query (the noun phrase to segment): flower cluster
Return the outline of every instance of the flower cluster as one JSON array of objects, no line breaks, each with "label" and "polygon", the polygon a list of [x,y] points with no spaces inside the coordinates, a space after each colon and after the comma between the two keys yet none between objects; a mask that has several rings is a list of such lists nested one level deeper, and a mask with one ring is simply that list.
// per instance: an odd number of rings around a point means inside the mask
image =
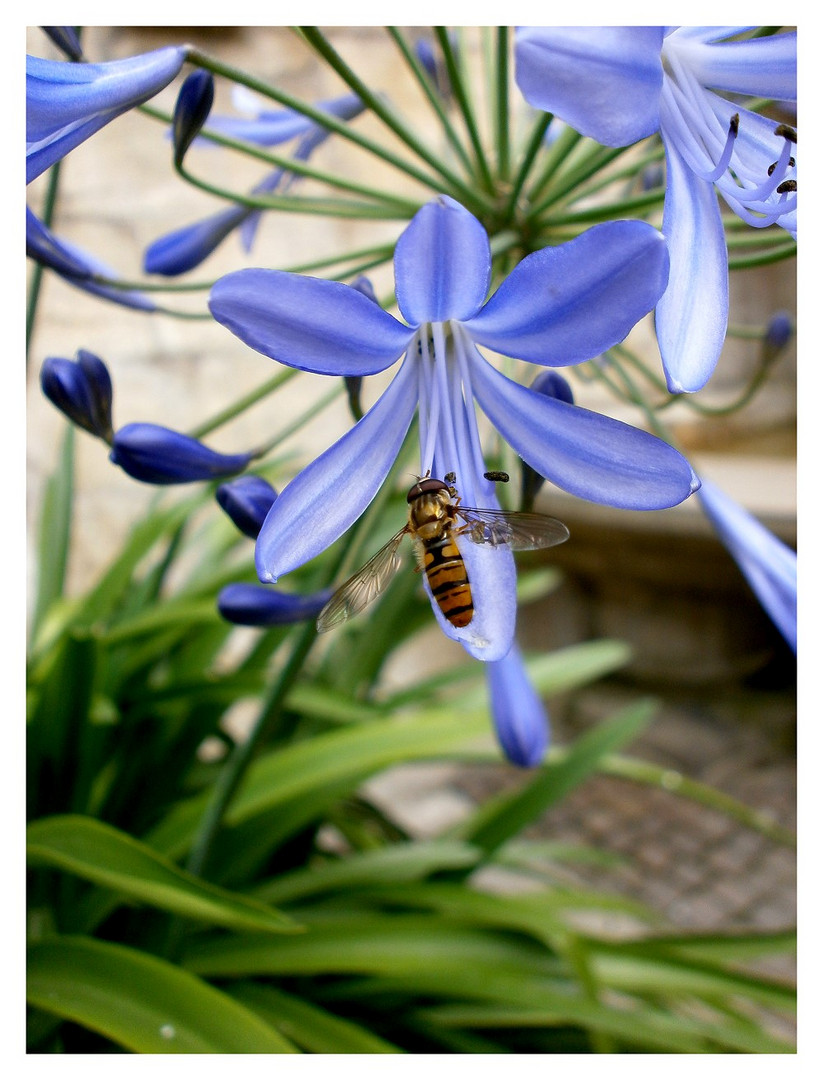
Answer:
[{"label": "flower cluster", "polygon": [[[356,423],[277,493],[263,478],[245,472],[262,451],[222,455],[191,436],[150,423],[112,424],[112,381],[104,361],[84,349],[74,359],[48,358],[40,371],[43,392],[71,421],[110,446],[110,460],[134,478],[157,486],[235,477],[217,488],[216,500],[243,534],[254,540],[258,584],[239,582],[222,589],[217,606],[226,619],[242,625],[269,626],[315,618],[329,599],[330,589],[299,597],[272,586],[329,548],[364,512],[384,484],[416,419],[419,439],[418,476],[451,479],[462,505],[500,513],[476,407],[522,463],[522,506],[528,510],[545,480],[581,499],[634,511],[672,508],[694,494],[785,638],[796,647],[796,559],[790,551],[710,482],[701,482],[684,456],[668,440],[578,405],[568,380],[557,372],[608,354],[651,312],[670,393],[695,392],[711,378],[728,326],[728,253],[719,197],[739,220],[759,230],[775,224],[796,238],[796,131],[788,122],[796,95],[796,33],[752,36],[742,27],[522,27],[515,37],[515,81],[526,103],[552,115],[537,126],[530,153],[556,154],[576,133],[615,149],[658,136],[663,150],[644,170],[642,185],[666,184],[661,227],[613,214],[584,230],[573,214],[571,238],[535,241],[541,230],[513,194],[505,217],[508,184],[482,192],[445,184],[422,202],[399,233],[393,255],[397,316],[379,304],[368,279],[350,271],[351,284],[264,267],[239,269],[214,282],[207,300],[210,316],[252,349],[290,368],[345,380]],[[145,251],[143,271],[171,279],[198,267],[236,229],[248,254],[268,199],[291,191],[330,132],[324,113],[338,132],[369,107],[392,127],[392,110],[353,91],[306,109],[271,108],[240,86],[234,101],[241,116],[212,116],[213,75],[190,47],[172,46],[122,60],[88,64],[72,28],[46,28],[69,61],[27,58],[27,180],[33,180],[113,119],[159,94],[190,62],[194,67],[180,89],[171,130],[174,166],[182,176],[191,145],[269,148],[292,142],[291,155],[261,179],[246,199],[158,238]],[[512,547],[493,535],[454,532],[472,591],[473,611],[465,626],[450,621],[423,574],[434,617],[446,634],[484,664],[498,738],[509,760],[529,767],[543,759],[549,722],[515,641],[516,583]],[[27,253],[80,290],[140,310],[161,311],[146,292],[127,286],[97,258],[54,235],[48,222],[27,208]],[[412,63],[443,116],[461,103],[454,40],[447,72],[422,38]],[[363,378],[395,367],[389,386],[364,414],[360,405]],[[493,239],[504,228],[523,230],[502,273]],[[755,95],[781,103],[787,114],[772,121],[736,99]],[[789,330],[777,322],[765,347],[777,352]]]}]

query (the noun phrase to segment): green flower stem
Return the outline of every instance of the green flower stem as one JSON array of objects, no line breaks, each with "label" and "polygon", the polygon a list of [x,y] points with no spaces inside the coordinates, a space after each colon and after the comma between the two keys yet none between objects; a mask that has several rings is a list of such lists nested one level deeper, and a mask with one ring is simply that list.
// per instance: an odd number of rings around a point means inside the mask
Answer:
[{"label": "green flower stem", "polygon": [[227,423],[279,389],[298,374],[297,369],[284,368],[257,388],[245,394],[233,403],[189,432],[192,438],[200,439]]},{"label": "green flower stem", "polygon": [[[386,125],[400,139],[422,160],[434,169],[436,174],[447,182],[466,205],[481,212],[489,207],[489,199],[483,197],[476,187],[467,185],[462,179],[445,166],[436,153],[423,145],[412,130],[406,127],[388,107],[382,97],[375,95],[349,67],[326,40],[316,27],[299,27],[304,39]],[[438,192],[442,187],[442,182],[416,170],[413,174],[407,164],[406,171],[420,179],[430,188]]]},{"label": "green flower stem", "polygon": [[503,214],[508,221],[513,217],[516,205],[519,201],[528,176],[539,153],[543,147],[545,134],[552,119],[551,114],[543,114],[534,125],[527,145],[521,157],[517,174],[512,184],[507,204]]},{"label": "green flower stem", "polygon": [[405,220],[420,207],[416,204],[386,203],[382,204],[366,203],[340,199],[282,195],[262,196],[233,192],[198,178],[188,171],[184,163],[175,167],[178,174],[193,186],[225,200],[254,209],[305,213],[347,218],[355,218]]},{"label": "green flower stem", "polygon": [[292,421],[280,430],[277,435],[257,450],[254,456],[259,457],[269,453],[302,427],[346,391],[343,377],[339,377],[332,388]]},{"label": "green flower stem", "polygon": [[222,62],[194,48],[189,55],[189,61],[194,64],[249,88],[259,94],[277,102],[285,107],[301,113],[330,131],[356,145],[419,182],[428,189],[439,191],[442,186],[439,180],[399,157],[379,143],[364,136],[329,114],[311,106],[301,100],[251,76],[242,70]]},{"label": "green flower stem", "polygon": [[[34,262],[30,276],[26,312],[26,367],[28,371],[29,357],[29,348],[34,327],[44,269],[40,263]],[[57,200],[61,162],[58,161],[50,168],[41,216],[43,223],[47,226],[51,225]]]},{"label": "green flower stem", "polygon": [[646,212],[662,204],[665,192],[661,187],[651,191],[619,201],[613,201],[581,211],[549,216],[545,219],[546,226],[552,227],[556,224],[581,224],[594,221],[611,220],[617,218],[636,215],[640,212]]},{"label": "green flower stem", "polygon": [[579,184],[604,168],[626,151],[625,147],[612,148],[599,146],[595,144],[595,148],[584,155],[583,160],[563,171],[557,177],[548,196],[535,205],[535,196],[532,194],[532,206],[529,218],[540,217],[546,210],[560,202],[568,195],[575,195]]},{"label": "green flower stem", "polygon": [[653,152],[645,155],[628,165],[617,170],[607,171],[605,175],[589,185],[583,185],[574,192],[574,200],[578,201],[589,198],[606,187],[623,180],[635,180],[642,175],[644,169],[663,160],[663,151],[661,146]]},{"label": "green flower stem", "polygon": [[387,31],[399,49],[435,113],[443,129],[445,137],[460,160],[468,175],[472,174],[472,165],[465,148],[457,135],[444,107],[443,103],[439,95],[433,87],[430,79],[397,27],[386,27]]},{"label": "green flower stem", "polygon": [[435,27],[435,32],[443,53],[448,76],[454,97],[463,118],[467,133],[474,153],[477,175],[480,181],[490,194],[494,194],[494,184],[480,138],[475,116],[462,73],[456,59],[452,44],[445,27]]},{"label": "green flower stem", "polygon": [[495,27],[496,57],[495,101],[495,139],[497,150],[497,169],[500,180],[504,183],[509,179],[511,165],[510,156],[509,120],[509,29],[505,27]]},{"label": "green flower stem", "polygon": [[[533,204],[543,194],[557,172],[565,162],[574,149],[583,138],[579,133],[569,126],[563,128],[557,138],[546,148],[542,170],[528,192],[528,201]],[[543,145],[542,140],[553,117],[551,113],[545,113],[538,121],[538,126],[542,125],[539,147]]]},{"label": "green flower stem", "polygon": [[729,257],[729,271],[748,269],[781,261],[796,256],[796,243],[793,239],[782,245],[775,245],[770,250],[755,254],[745,256]]},{"label": "green flower stem", "polygon": [[[319,169],[293,157],[280,155],[244,140],[232,137],[220,132],[209,130],[207,123],[201,132],[200,137],[216,144],[245,154],[270,166],[301,177],[310,178],[330,186],[365,197],[376,202],[384,202],[387,206],[400,210],[406,215],[416,212],[418,205],[395,195],[343,177],[338,173],[332,173]],[[171,125],[172,118],[169,114],[146,104],[142,109],[146,114]],[[227,193],[223,196],[237,202],[243,200],[232,194]]]},{"label": "green flower stem", "polygon": [[[784,230],[777,226],[764,229],[756,229],[743,222],[739,223],[744,226],[745,231],[727,231],[727,247],[731,250],[735,250],[781,246],[786,245],[789,239],[788,235]],[[795,241],[791,240],[793,246]]]}]

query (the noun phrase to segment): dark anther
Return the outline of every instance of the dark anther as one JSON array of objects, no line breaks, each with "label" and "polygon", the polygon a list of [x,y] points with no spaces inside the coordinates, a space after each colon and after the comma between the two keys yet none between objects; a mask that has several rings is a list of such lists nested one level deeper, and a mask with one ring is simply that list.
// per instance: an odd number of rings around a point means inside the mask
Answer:
[{"label": "dark anther", "polygon": [[509,474],[503,471],[495,470],[484,472],[484,478],[490,481],[506,483],[509,482]]},{"label": "dark anther", "polygon": [[[778,163],[774,161],[769,167],[767,171],[769,176],[771,176],[776,168]],[[792,156],[788,160],[788,166],[786,167],[792,168],[796,166],[796,161]]]},{"label": "dark anther", "polygon": [[786,124],[780,124],[774,129],[774,134],[779,137],[783,137],[795,144],[797,143],[797,133],[795,129]]},{"label": "dark anther", "polygon": [[739,127],[739,114],[735,113],[731,118],[729,126],[729,130],[730,134],[737,138]]},{"label": "dark anther", "polygon": [[783,194],[789,192],[797,192],[797,181],[792,179],[783,182],[777,186],[776,191],[779,194]]}]

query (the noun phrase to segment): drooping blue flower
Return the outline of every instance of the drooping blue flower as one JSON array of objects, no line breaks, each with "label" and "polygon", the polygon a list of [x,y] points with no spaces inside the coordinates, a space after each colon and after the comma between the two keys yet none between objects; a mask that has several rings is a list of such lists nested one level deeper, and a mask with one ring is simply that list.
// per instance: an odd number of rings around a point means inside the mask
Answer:
[{"label": "drooping blue flower", "polygon": [[221,615],[228,621],[245,626],[269,626],[284,625],[316,618],[319,613],[331,597],[333,590],[327,589],[306,595],[292,594],[267,586],[250,583],[234,583],[224,587],[218,595],[217,606]]},{"label": "drooping blue flower", "polygon": [[217,502],[241,532],[252,539],[256,539],[267,515],[277,496],[276,490],[262,477],[249,473],[219,486],[215,493]]},{"label": "drooping blue flower", "polygon": [[112,441],[112,408],[113,390],[111,378],[107,367],[101,359],[89,351],[79,349],[75,360],[54,357],[48,358],[43,362],[40,375],[41,387],[46,397],[74,423],[90,433],[108,442]]},{"label": "drooping blue flower", "polygon": [[[263,210],[238,204],[158,238],[147,248],[144,258],[144,272],[175,276],[189,271],[200,265],[234,230],[239,229],[243,248],[247,253],[251,250]],[[302,136],[292,155],[295,161],[307,161],[316,148],[328,138],[330,132],[321,125],[292,110],[262,111],[256,118],[212,117],[208,123],[210,129],[269,147]],[[278,168],[266,176],[252,191],[252,195],[264,195],[287,191],[300,177],[289,170]],[[316,106],[338,119],[350,120],[365,108],[358,95],[348,94]]]},{"label": "drooping blue flower", "polygon": [[[405,358],[389,387],[357,424],[286,486],[269,512],[257,542],[256,557],[260,580],[273,581],[327,549],[364,511],[384,482],[419,405],[421,475],[455,473],[463,504],[495,508],[494,484],[486,479],[473,399],[518,453],[543,475],[575,494],[606,504],[642,509],[669,507],[688,497],[696,482],[689,464],[669,444],[628,425],[529,390],[499,373],[478,351],[478,344],[512,357],[554,366],[586,361],[617,342],[654,306],[665,286],[668,261],[663,237],[645,222],[623,221],[599,225],[568,243],[527,255],[487,301],[492,264],[488,237],[480,222],[451,198],[442,195],[420,209],[399,239],[394,257],[397,302],[405,323],[391,316],[360,291],[341,283],[267,269],[245,269],[220,278],[209,296],[211,313],[250,347],[298,369],[337,376],[374,374]],[[461,545],[475,599],[475,615],[465,628],[453,628],[433,605],[440,627],[480,660],[501,660],[512,646],[516,609],[514,560],[507,546]]]},{"label": "drooping blue flower", "polygon": [[763,607],[792,649],[797,652],[797,555],[752,515],[713,483],[703,478],[699,496],[702,507],[723,542],[737,563]]},{"label": "drooping blue flower", "polygon": [[26,213],[26,254],[35,261],[53,270],[70,284],[86,292],[130,308],[147,311],[156,311],[156,304],[145,294],[98,283],[93,277],[101,277],[116,281],[119,275],[104,263],[75,245],[57,237],[27,206]]},{"label": "drooping blue flower", "polygon": [[251,453],[235,454],[221,454],[211,449],[201,442],[182,433],[151,423],[130,423],[119,429],[113,439],[110,460],[135,479],[152,484],[164,485],[216,479],[237,474],[247,467],[253,457]]},{"label": "drooping blue flower", "polygon": [[534,767],[542,761],[549,742],[550,726],[546,708],[530,681],[518,648],[515,644],[504,658],[487,664],[485,670],[495,731],[501,747],[509,760],[516,765],[526,768]]},{"label": "drooping blue flower", "polygon": [[723,344],[728,321],[728,265],[724,230],[715,188],[733,211],[751,226],[764,227],[776,223],[796,238],[796,136],[793,130],[727,101],[721,93],[760,96],[790,103],[796,100],[796,32],[733,41],[729,39],[751,27],[524,27],[516,33],[516,80],[528,103],[558,115],[580,132],[608,146],[625,146],[659,131],[665,149],[667,172],[663,227],[672,258],[669,285],[656,309],[656,329],[670,391],[698,391],[712,375]]},{"label": "drooping blue flower", "polygon": [[187,47],[169,46],[151,52],[123,59],[101,63],[70,63],[26,56],[27,179],[28,183],[116,117],[153,97],[169,84],[179,72],[186,58]]}]

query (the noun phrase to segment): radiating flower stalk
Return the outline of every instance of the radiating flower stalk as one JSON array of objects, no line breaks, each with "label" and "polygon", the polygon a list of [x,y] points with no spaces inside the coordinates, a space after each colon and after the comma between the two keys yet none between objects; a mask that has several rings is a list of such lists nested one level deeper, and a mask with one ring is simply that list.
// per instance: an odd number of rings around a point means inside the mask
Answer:
[{"label": "radiating flower stalk", "polygon": [[[28,178],[34,179],[130,108],[171,129],[169,163],[181,180],[215,197],[215,213],[151,242],[140,273],[115,272],[60,234],[60,221],[27,216],[28,253],[35,263],[89,294],[164,318],[176,311],[151,299],[158,291],[199,304],[178,314],[215,319],[249,347],[285,367],[269,383],[190,435],[142,422],[113,427],[107,366],[81,346],[76,360],[48,359],[41,375],[44,393],[75,423],[108,445],[112,461],[140,481],[163,485],[224,479],[217,500],[247,538],[255,537],[258,584],[237,582],[221,594],[220,609],[231,621],[260,627],[313,619],[328,598],[328,585],[300,598],[273,584],[322,554],[367,513],[414,440],[413,470],[421,477],[451,477],[464,505],[500,510],[477,406],[522,468],[523,509],[532,507],[546,478],[579,498],[634,510],[670,508],[693,495],[701,483],[665,428],[665,411],[675,403],[705,413],[722,408],[697,396],[717,364],[729,326],[727,283],[735,258],[750,266],[791,257],[796,235],[796,129],[785,119],[766,119],[775,98],[786,111],[795,99],[796,36],[790,31],[758,36],[748,28],[482,28],[479,55],[467,27],[416,38],[389,27],[382,42],[430,112],[431,128],[410,121],[392,101],[392,87],[370,87],[317,27],[300,27],[299,44],[335,78],[336,96],[309,102],[186,44],[105,63],[30,60]],[[549,737],[545,708],[529,685],[516,641],[515,559],[507,543],[471,543],[459,541],[475,603],[467,627],[452,625],[431,595],[433,615],[443,631],[486,665],[491,705],[502,750],[519,766],[540,763]],[[300,370],[327,376],[335,393],[347,393],[354,424],[276,493],[251,470],[305,419],[283,417],[268,445],[222,455],[201,441]],[[782,552],[777,584],[758,577],[759,534],[708,485],[701,504],[788,640],[792,640],[792,555]],[[259,236],[284,214],[358,219],[366,240],[355,249],[300,261],[285,251],[277,267],[261,263]],[[750,385],[725,411],[742,408],[764,384],[793,331],[792,320],[780,313],[758,329],[762,361]],[[638,428],[580,407],[571,383],[596,378],[637,411]],[[235,229],[242,239],[241,268],[216,280],[188,280]],[[216,799],[191,861],[195,868],[206,860],[215,829],[249,757],[242,757]],[[257,162],[267,172],[250,192],[225,187],[219,162],[229,153]],[[624,339],[653,311],[663,365],[638,357]],[[307,621],[284,678],[272,688],[267,717],[280,708],[314,638]],[[244,116],[213,115],[214,80],[239,89]],[[394,266],[394,294],[377,296],[368,273],[382,274]],[[182,82],[173,114],[152,100],[178,79]],[[367,376],[391,371],[389,387],[376,398]],[[370,179],[370,161],[393,173],[399,184]],[[352,167],[328,165],[329,145]]]}]

